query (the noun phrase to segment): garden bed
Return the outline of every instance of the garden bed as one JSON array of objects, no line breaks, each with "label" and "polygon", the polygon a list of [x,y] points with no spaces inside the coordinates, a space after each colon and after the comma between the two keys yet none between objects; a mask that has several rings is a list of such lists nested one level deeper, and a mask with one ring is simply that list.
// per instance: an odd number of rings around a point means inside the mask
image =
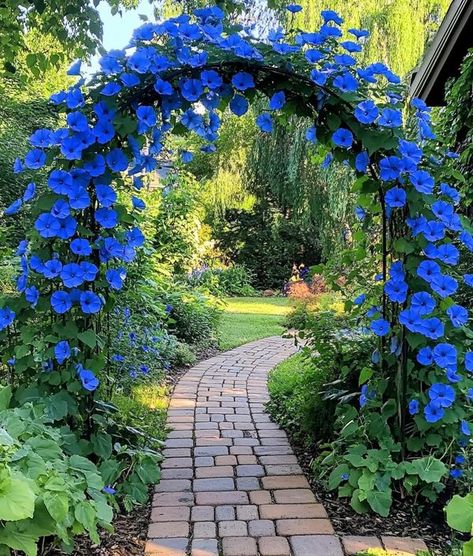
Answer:
[{"label": "garden bed", "polygon": [[442,504],[423,507],[421,514],[420,505],[412,506],[412,501],[404,501],[394,500],[391,513],[388,518],[383,518],[373,513],[359,514],[353,510],[347,498],[338,498],[336,491],[328,491],[322,483],[316,479],[311,468],[311,461],[319,455],[316,446],[307,447],[292,436],[289,431],[286,431],[295,454],[316,496],[324,506],[338,535],[392,536],[423,538],[433,554],[440,556],[446,556],[451,554],[451,530],[446,524]]}]

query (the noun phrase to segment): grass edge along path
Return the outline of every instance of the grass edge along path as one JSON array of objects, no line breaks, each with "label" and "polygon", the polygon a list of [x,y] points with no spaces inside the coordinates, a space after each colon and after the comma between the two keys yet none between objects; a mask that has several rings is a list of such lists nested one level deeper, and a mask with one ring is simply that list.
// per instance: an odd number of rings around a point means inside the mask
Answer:
[{"label": "grass edge along path", "polygon": [[219,346],[222,351],[226,351],[252,341],[272,336],[282,335],[285,330],[284,323],[285,317],[291,309],[293,304],[291,300],[285,297],[236,297],[224,299],[224,310],[218,330]]}]

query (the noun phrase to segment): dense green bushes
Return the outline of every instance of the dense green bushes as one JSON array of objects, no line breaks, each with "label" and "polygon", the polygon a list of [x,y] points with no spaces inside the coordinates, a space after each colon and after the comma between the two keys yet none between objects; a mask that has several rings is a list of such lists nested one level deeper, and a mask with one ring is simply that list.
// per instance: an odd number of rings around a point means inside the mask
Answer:
[{"label": "dense green bushes", "polygon": [[253,277],[251,273],[242,265],[232,265],[232,266],[221,268],[212,268],[205,266],[198,269],[194,269],[187,277],[187,282],[194,287],[198,287],[215,295],[231,297],[236,296],[249,297],[254,296],[258,293],[252,285]]},{"label": "dense green bushes", "polygon": [[328,311],[316,313],[316,317],[311,318],[309,327],[303,335],[305,344],[300,353],[277,367],[271,374],[269,384],[271,399],[267,407],[275,419],[303,443],[323,442],[331,440],[334,434],[333,425],[337,403],[347,403],[357,395],[359,365],[369,365],[373,342],[371,338],[358,329],[351,330],[347,318]]}]

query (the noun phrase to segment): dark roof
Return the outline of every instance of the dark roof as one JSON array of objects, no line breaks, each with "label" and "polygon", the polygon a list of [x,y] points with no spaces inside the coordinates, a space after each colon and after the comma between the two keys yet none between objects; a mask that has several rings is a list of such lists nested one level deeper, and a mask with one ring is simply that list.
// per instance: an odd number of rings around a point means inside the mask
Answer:
[{"label": "dark roof", "polygon": [[473,0],[453,0],[440,27],[424,57],[422,62],[413,75],[410,90],[410,96],[422,98],[428,105],[437,106],[445,103],[444,95],[446,82],[451,78],[459,74],[460,65],[469,48],[473,47]]}]

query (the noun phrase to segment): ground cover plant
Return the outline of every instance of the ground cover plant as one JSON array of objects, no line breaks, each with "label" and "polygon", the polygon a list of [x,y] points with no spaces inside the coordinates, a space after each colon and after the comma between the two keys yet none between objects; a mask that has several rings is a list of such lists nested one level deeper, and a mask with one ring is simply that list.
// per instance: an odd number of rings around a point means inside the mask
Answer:
[{"label": "ground cover plant", "polygon": [[[166,135],[194,134],[203,139],[202,152],[214,152],[223,109],[242,117],[257,98],[256,123],[262,135],[271,133],[276,123],[289,123],[291,115],[311,120],[305,138],[326,166],[340,161],[355,171],[361,224],[353,256],[360,259],[369,248],[373,262],[365,288],[353,302],[364,325],[378,338],[370,368],[357,369],[359,407],[341,404],[337,417],[342,426],[338,441],[325,463],[331,470],[331,483],[341,496],[349,496],[354,509],[388,515],[394,491],[434,501],[450,479],[461,475],[460,455],[470,438],[473,356],[467,310],[453,300],[460,279],[472,286],[471,275],[461,275],[456,269],[459,257],[458,243],[473,251],[473,234],[468,220],[457,213],[459,198],[450,161],[454,155],[434,141],[428,108],[418,98],[405,105],[399,78],[380,62],[361,68],[355,59],[368,32],[352,28],[342,41],[342,18],[330,9],[322,12],[323,24],[317,32],[273,30],[260,42],[240,28],[224,27],[224,12],[214,5],[158,24],[146,23],[133,34],[134,52],[113,51],[100,58],[101,71],[86,84],[80,76],[72,87],[51,97],[67,124],[58,130],[38,129],[31,137],[31,151],[15,162],[14,171],[48,170],[48,190],[38,195],[34,182],[25,183],[25,192],[4,211],[10,217],[27,208],[33,212],[34,224],[18,247],[20,270],[16,283],[17,293],[1,300],[0,328],[6,379],[12,387],[12,404],[40,403],[58,428],[68,426],[78,455],[98,466],[108,497],[116,492],[127,507],[146,498],[148,483],[157,481],[157,453],[135,445],[134,432],[120,427],[102,396],[113,356],[108,328],[127,276],[127,268],[145,244],[140,227],[146,206],[139,193],[147,174],[156,169],[165,152]],[[11,512],[0,527],[2,546],[14,548],[8,532],[17,516]],[[193,160],[192,151],[177,152],[176,168]],[[35,536],[30,528],[27,554],[34,554]],[[301,7],[292,3],[287,8],[292,19]],[[69,70],[71,75],[81,75],[79,61]],[[194,327],[185,334],[200,333]]]}]

